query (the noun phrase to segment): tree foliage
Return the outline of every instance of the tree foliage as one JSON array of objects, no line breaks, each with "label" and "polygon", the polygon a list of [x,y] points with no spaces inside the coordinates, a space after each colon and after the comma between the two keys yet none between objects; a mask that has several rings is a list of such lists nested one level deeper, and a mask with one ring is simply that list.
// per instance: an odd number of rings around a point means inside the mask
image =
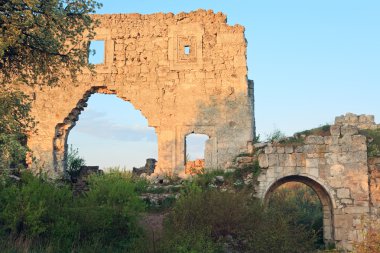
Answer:
[{"label": "tree foliage", "polygon": [[[29,84],[42,83],[51,85],[57,83],[60,77],[69,76],[73,78],[81,68],[88,65],[87,60],[88,50],[87,41],[93,38],[94,34],[94,28],[96,24],[89,15],[102,5],[93,0],[0,0],[0,83],[7,83],[18,80]],[[67,72],[61,70],[63,69],[68,70]]]},{"label": "tree foliage", "polygon": [[24,165],[26,154],[28,150],[26,146],[26,140],[27,134],[33,131],[36,123],[33,118],[29,114],[31,107],[31,100],[20,91],[4,91],[0,93],[0,169],[16,168]]}]

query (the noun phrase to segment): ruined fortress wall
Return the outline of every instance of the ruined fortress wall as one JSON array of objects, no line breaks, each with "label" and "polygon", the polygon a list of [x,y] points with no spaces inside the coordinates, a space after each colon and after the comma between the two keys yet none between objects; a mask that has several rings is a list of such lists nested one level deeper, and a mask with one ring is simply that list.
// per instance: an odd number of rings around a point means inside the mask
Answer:
[{"label": "ruined fortress wall", "polygon": [[173,172],[180,173],[184,168],[184,140],[186,135],[192,132],[206,134],[210,137],[207,149],[208,164],[214,168],[224,168],[240,152],[253,137],[253,100],[248,91],[246,56],[246,43],[243,27],[239,25],[231,26],[226,23],[226,16],[221,13],[216,14],[211,11],[199,10],[191,13],[169,14],[160,13],[149,15],[131,14],[93,15],[100,22],[95,40],[105,40],[105,62],[95,66],[95,76],[86,70],[79,76],[77,81],[63,80],[59,87],[45,87],[29,90],[34,99],[32,112],[38,122],[38,133],[29,137],[28,144],[42,167],[47,170],[54,170],[57,174],[64,170],[66,143],[70,129],[74,126],[90,95],[94,93],[110,93],[132,103],[147,118],[149,126],[155,127],[158,138],[158,164],[156,173]]},{"label": "ruined fortress wall", "polygon": [[263,153],[259,155],[259,164],[262,170],[258,180],[257,196],[267,201],[273,191],[281,185],[287,182],[301,182],[309,186],[319,195],[323,208],[323,222],[324,238],[326,242],[333,242],[342,248],[351,250],[353,242],[361,240],[363,231],[363,219],[374,217],[378,219],[380,204],[380,189],[379,185],[380,179],[380,161],[379,157],[368,158],[367,138],[360,133],[360,129],[370,129],[374,130],[380,128],[374,121],[374,117],[369,115],[361,115],[347,114],[343,116],[336,117],[335,124],[330,127],[331,136],[307,136],[304,143],[290,144],[267,144]]}]

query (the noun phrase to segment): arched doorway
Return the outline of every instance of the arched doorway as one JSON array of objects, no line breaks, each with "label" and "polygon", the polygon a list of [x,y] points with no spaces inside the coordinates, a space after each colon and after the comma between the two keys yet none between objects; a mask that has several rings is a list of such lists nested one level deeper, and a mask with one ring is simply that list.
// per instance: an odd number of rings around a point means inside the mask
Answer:
[{"label": "arched doorway", "polygon": [[[71,131],[76,125],[81,113],[87,105],[90,98],[97,97],[107,97],[106,102],[113,102],[114,106],[120,106],[122,110],[117,111],[114,107],[111,113],[118,113],[117,118],[119,118],[117,125],[110,123],[106,119],[101,117],[94,121],[87,122],[87,128],[86,133],[92,135],[90,138],[98,146],[92,148],[90,144],[83,147],[91,148],[95,152],[87,165],[98,165],[102,168],[113,167],[123,168],[132,170],[132,166],[140,167],[145,165],[145,159],[149,158],[153,158],[157,159],[158,153],[157,139],[154,127],[148,127],[147,120],[140,110],[138,110],[126,99],[117,96],[115,92],[104,87],[94,87],[85,93],[83,97],[71,111],[71,113],[65,118],[63,122],[56,125],[55,136],[53,142],[53,149],[54,167],[57,172],[65,172],[67,165],[67,153],[69,149],[69,135]],[[144,149],[142,142],[148,139],[151,143],[148,144],[153,147],[151,153],[146,157],[142,158],[140,151]],[[134,125],[126,123],[127,117],[131,120],[140,120]],[[124,141],[135,142],[127,147],[120,142]],[[108,163],[102,163],[102,159],[112,161],[105,166]],[[110,110],[104,109],[102,113],[110,113]],[[85,122],[88,111],[83,114]],[[74,138],[79,135],[74,131]],[[121,153],[124,153],[124,158],[120,157]],[[120,159],[126,159],[123,164]],[[74,143],[71,137],[70,143]],[[131,163],[126,162],[130,158]],[[90,152],[83,152],[88,155]],[[80,155],[83,151],[81,147]],[[99,160],[96,156],[101,156]],[[125,116],[122,114],[130,114]],[[116,115],[113,115],[114,120]],[[99,126],[92,126],[97,124]]]},{"label": "arched doorway", "polygon": [[333,204],[332,199],[327,191],[324,186],[316,181],[310,178],[304,176],[296,175],[287,176],[277,180],[268,188],[264,195],[264,201],[265,205],[268,205],[271,198],[275,191],[280,187],[287,183],[296,182],[301,183],[311,188],[317,195],[320,201],[322,206],[323,218],[323,239],[325,244],[333,243],[335,242],[334,238],[333,221]]}]

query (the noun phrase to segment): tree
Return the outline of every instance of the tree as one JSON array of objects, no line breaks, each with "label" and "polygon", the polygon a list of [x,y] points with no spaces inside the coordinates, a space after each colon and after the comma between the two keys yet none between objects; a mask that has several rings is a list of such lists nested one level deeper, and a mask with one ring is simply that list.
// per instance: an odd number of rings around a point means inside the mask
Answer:
[{"label": "tree", "polygon": [[26,145],[27,134],[33,131],[36,123],[33,118],[29,114],[31,106],[31,102],[29,98],[21,92],[17,91],[2,91],[0,94],[0,170],[23,167],[28,149]]},{"label": "tree", "polygon": [[67,154],[67,172],[69,175],[71,180],[79,176],[80,171],[81,167],[86,165],[85,159],[81,157],[80,158],[78,149],[74,149],[72,145],[71,144]]},{"label": "tree", "polygon": [[32,84],[40,83],[52,85],[57,83],[60,77],[64,77],[68,76],[74,79],[78,72],[83,67],[88,66],[87,60],[88,50],[87,41],[93,39],[96,22],[92,20],[89,14],[94,13],[96,9],[102,6],[94,0],[0,0],[0,84],[9,83],[13,81],[20,80],[31,85]]}]

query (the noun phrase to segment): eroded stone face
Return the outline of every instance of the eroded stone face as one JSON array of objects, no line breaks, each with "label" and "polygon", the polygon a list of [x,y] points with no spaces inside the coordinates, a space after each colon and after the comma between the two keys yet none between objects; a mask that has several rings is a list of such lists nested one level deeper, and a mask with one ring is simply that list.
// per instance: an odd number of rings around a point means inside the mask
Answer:
[{"label": "eroded stone face", "polygon": [[200,10],[189,13],[181,13],[177,15],[160,13],[149,15],[129,14],[93,15],[100,23],[95,40],[105,40],[105,62],[95,67],[96,76],[85,70],[74,84],[71,80],[62,80],[60,87],[45,87],[38,89],[25,88],[34,98],[32,113],[38,122],[38,132],[29,137],[28,144],[43,169],[59,175],[64,169],[67,144],[67,137],[90,95],[94,93],[116,94],[120,98],[130,102],[147,118],[149,126],[154,127],[158,137],[158,163],[156,169],[156,173],[181,173],[184,169],[184,141],[187,134],[194,132],[208,135],[210,139],[206,146],[206,166],[213,168],[223,168],[246,146],[247,142],[253,139],[253,84],[247,85],[246,44],[243,27],[238,25],[230,26],[226,24],[226,17],[220,13],[215,14],[211,11]]}]

